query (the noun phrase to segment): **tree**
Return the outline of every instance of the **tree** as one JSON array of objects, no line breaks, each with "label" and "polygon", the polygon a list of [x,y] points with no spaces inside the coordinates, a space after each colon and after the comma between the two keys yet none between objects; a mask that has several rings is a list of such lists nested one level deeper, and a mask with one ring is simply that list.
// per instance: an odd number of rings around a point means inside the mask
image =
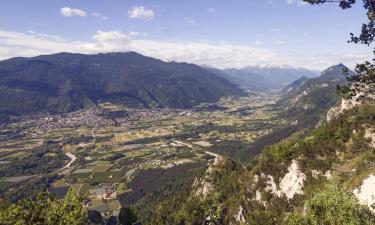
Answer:
[{"label": "tree", "polygon": [[[337,89],[339,94],[345,98],[351,98],[355,96],[362,98],[370,97],[371,98],[375,98],[375,65],[372,63],[367,61],[357,65],[355,71],[356,73],[353,75],[349,75],[348,70],[344,71],[348,80],[352,85],[348,86],[338,86]],[[357,44],[364,44],[370,46],[375,40],[375,0],[362,0],[363,4],[363,8],[367,11],[367,15],[368,19],[367,23],[363,23],[362,26],[361,33],[357,36],[352,33],[350,35],[350,40],[348,41]],[[304,1],[314,5],[317,4],[321,4],[333,2],[339,3],[339,6],[343,9],[348,9],[358,2],[355,0],[304,0]],[[373,50],[374,54],[375,54],[375,49]]]},{"label": "tree", "polygon": [[119,220],[122,225],[131,225],[137,221],[137,216],[135,212],[131,209],[126,207],[122,207],[119,214]]},{"label": "tree", "polygon": [[89,210],[87,211],[88,221],[94,224],[101,224],[103,223],[103,219],[100,213],[101,212],[99,212],[95,210]]},{"label": "tree", "polygon": [[82,206],[82,201],[83,199],[75,197],[72,193],[68,193],[64,199],[60,200],[56,199],[50,193],[42,192],[34,199],[24,199],[13,204],[9,203],[4,200],[0,201],[0,224],[9,225],[63,225],[67,224],[76,225],[81,225],[85,223],[86,219],[86,210]]},{"label": "tree", "polygon": [[107,225],[117,225],[117,218],[115,216],[111,216],[108,220],[106,224]]}]

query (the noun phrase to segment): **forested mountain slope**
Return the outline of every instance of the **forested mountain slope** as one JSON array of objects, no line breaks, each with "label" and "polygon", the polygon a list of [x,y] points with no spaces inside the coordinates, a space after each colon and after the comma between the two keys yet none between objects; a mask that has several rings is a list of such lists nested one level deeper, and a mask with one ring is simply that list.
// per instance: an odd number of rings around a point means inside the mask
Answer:
[{"label": "forested mountain slope", "polygon": [[95,105],[101,101],[106,101],[133,106],[148,106],[186,108],[202,102],[213,102],[226,95],[241,95],[242,91],[236,86],[227,80],[216,75],[196,65],[184,63],[166,62],[138,54],[133,52],[113,53],[90,55],[63,53],[27,58],[14,58],[0,62],[0,115],[15,115],[39,112],[67,112]]},{"label": "forested mountain slope", "polygon": [[[309,79],[304,77],[301,78],[290,84],[281,91],[280,90],[281,98],[278,104],[283,110],[282,115],[292,120],[294,120],[298,123],[313,124],[320,120],[330,107],[334,106],[340,99],[336,92],[336,85],[343,85],[347,83],[344,73],[346,66],[342,64],[338,64],[330,67],[323,71],[319,77]],[[348,73],[352,75],[352,72]]]}]

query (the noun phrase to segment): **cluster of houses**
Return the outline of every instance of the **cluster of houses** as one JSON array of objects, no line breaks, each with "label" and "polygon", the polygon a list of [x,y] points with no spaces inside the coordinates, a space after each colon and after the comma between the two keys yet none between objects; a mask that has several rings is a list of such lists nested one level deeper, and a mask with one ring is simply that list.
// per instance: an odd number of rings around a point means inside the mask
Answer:
[{"label": "cluster of houses", "polygon": [[103,109],[97,108],[90,108],[88,109],[80,110],[73,112],[69,113],[49,115],[50,114],[45,114],[30,116],[26,116],[21,118],[20,126],[21,125],[27,126],[33,128],[33,132],[42,134],[50,130],[56,129],[64,127],[75,127],[90,126],[88,127],[101,126],[99,127],[115,125],[113,121],[102,116],[103,112]]},{"label": "cluster of houses", "polygon": [[94,189],[92,194],[94,194],[95,195],[97,199],[108,200],[112,199],[116,199],[117,195],[116,190],[115,191],[114,187],[102,186],[104,187],[101,187]]},{"label": "cluster of houses", "polygon": [[83,109],[68,113],[58,114],[43,114],[27,116],[17,117],[12,117],[12,121],[19,121],[19,124],[28,127],[32,128],[34,136],[39,134],[43,134],[50,130],[66,127],[81,127],[85,126],[90,127],[101,127],[112,126],[116,124],[125,124],[134,121],[142,120],[147,119],[160,119],[169,117],[173,114],[173,110],[169,109],[158,109],[136,108],[126,109],[126,113],[122,117],[110,118],[107,115],[110,110],[99,107],[92,107],[94,108]]}]

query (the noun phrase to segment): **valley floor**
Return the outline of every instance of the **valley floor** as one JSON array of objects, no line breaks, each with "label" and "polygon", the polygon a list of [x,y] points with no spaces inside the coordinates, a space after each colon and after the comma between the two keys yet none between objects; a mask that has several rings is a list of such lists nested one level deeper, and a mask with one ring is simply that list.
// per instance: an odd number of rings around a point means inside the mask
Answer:
[{"label": "valley floor", "polygon": [[85,203],[88,208],[97,210],[108,214],[116,213],[121,205],[134,205],[157,192],[164,192],[163,187],[177,185],[176,190],[179,185],[186,185],[205,170],[209,162],[220,155],[226,156],[240,162],[245,161],[257,154],[261,150],[258,141],[262,137],[266,137],[275,130],[283,128],[289,125],[288,121],[278,118],[274,105],[279,97],[275,95],[253,94],[246,97],[230,97],[221,99],[217,104],[203,104],[190,110],[162,109],[132,109],[107,103],[101,104],[99,107],[60,115],[41,115],[17,118],[13,118],[12,122],[1,127],[0,134],[0,197],[14,201],[30,194],[30,192],[47,188],[58,196],[64,196],[68,190],[86,198]]}]

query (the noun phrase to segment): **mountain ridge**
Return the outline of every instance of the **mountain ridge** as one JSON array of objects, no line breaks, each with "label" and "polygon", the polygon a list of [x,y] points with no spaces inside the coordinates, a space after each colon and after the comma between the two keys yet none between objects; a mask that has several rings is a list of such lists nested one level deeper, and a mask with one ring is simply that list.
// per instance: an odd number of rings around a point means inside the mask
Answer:
[{"label": "mountain ridge", "polygon": [[311,78],[319,75],[314,71],[303,68],[296,68],[288,66],[250,66],[239,69],[233,68],[229,68],[221,70],[214,68],[207,68],[211,71],[218,74],[223,77],[237,84],[246,89],[253,91],[268,91],[277,90],[281,89],[303,76]]},{"label": "mountain ridge", "polygon": [[96,105],[100,101],[108,101],[133,106],[188,108],[202,102],[213,102],[226,95],[242,95],[243,91],[229,81],[214,74],[194,64],[170,62],[165,62],[133,52],[102,53],[89,55],[64,52],[50,55],[43,55],[29,58],[19,57],[0,61],[0,93],[4,97],[0,97],[0,104],[3,114],[11,114],[36,112],[41,111],[64,112],[71,111]]},{"label": "mountain ridge", "polygon": [[[321,119],[321,118],[327,111],[330,108],[337,104],[340,99],[336,92],[336,85],[343,85],[347,84],[347,81],[343,71],[346,66],[342,64],[338,64],[330,67],[323,71],[320,76],[312,78],[301,78],[288,85],[278,93],[282,96],[281,97],[277,104],[283,109],[283,115],[290,119],[309,124],[314,124]],[[309,117],[305,117],[306,114],[313,115]],[[353,73],[351,70],[349,73]]]}]

